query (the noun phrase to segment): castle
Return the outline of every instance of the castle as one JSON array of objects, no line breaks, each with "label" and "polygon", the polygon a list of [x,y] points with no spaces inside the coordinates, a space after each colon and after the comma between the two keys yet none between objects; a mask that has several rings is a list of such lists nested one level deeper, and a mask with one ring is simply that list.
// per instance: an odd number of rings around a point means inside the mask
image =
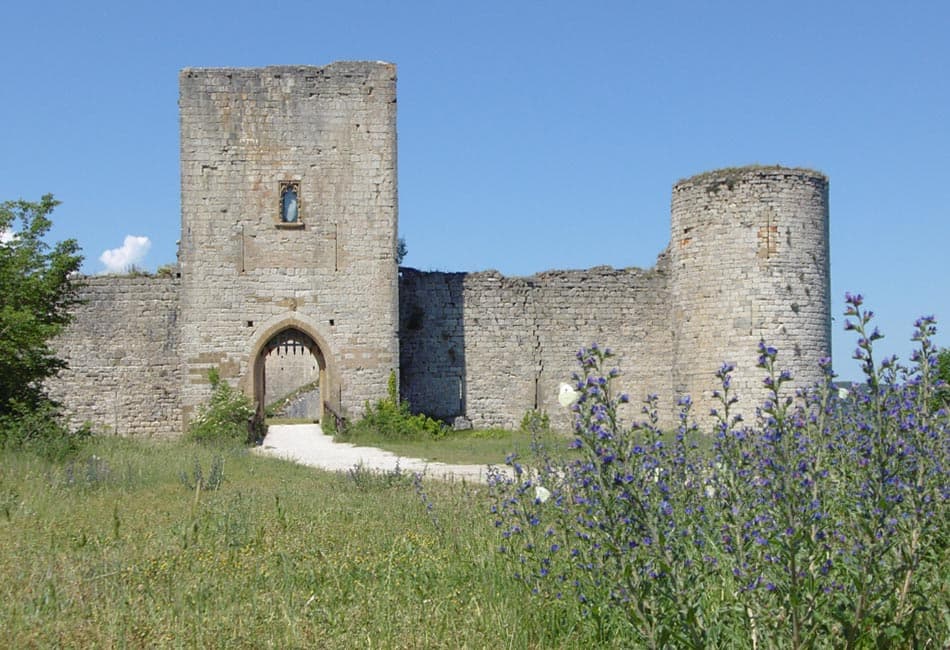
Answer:
[{"label": "castle", "polygon": [[659,395],[663,423],[673,422],[678,395],[691,394],[699,416],[708,413],[715,372],[725,360],[736,364],[733,385],[746,412],[763,396],[762,370],[755,367],[759,340],[768,341],[800,384],[819,379],[818,360],[831,354],[827,178],[807,169],[751,167],[713,171],[678,182],[673,188],[670,244],[651,269],[601,267],[508,279],[495,272],[441,273],[397,267],[396,69],[389,63],[339,62],[322,67],[288,66],[247,69],[187,69],[180,72],[181,234],[177,272],[155,276],[98,276],[84,279],[83,302],[57,347],[70,366],[49,388],[75,419],[121,435],[175,436],[210,393],[207,372],[212,367],[261,405],[304,384],[317,404],[315,418],[328,411],[356,417],[367,402],[385,397],[390,373],[396,371],[401,395],[416,409],[446,420],[463,416],[476,426],[516,426],[529,409],[557,413],[557,388],[575,369],[575,351],[594,342],[614,349],[622,387],[635,400],[651,392]]}]

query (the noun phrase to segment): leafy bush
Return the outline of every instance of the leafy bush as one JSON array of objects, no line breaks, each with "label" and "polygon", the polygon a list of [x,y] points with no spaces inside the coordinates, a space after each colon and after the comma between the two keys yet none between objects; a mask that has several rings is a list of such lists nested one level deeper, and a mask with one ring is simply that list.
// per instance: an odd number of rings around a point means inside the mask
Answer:
[{"label": "leafy bush", "polygon": [[537,435],[550,433],[551,429],[550,424],[550,419],[547,413],[543,411],[534,409],[526,411],[522,419],[520,425],[519,430],[526,433]]},{"label": "leafy bush", "polygon": [[574,377],[575,440],[581,459],[560,461],[538,453],[529,465],[510,458],[514,478],[497,471],[491,476],[492,510],[513,575],[538,597],[559,606],[569,603],[596,629],[602,643],[621,640],[634,647],[892,647],[943,648],[950,644],[950,515],[950,427],[946,414],[931,409],[935,382],[934,319],[918,320],[913,366],[905,369],[892,358],[875,363],[872,343],[880,337],[860,296],[848,296],[847,327],[859,335],[857,357],[867,378],[866,389],[842,400],[834,388],[829,359],[822,363],[827,379],[822,385],[791,394],[787,385],[792,376],[778,367],[778,350],[761,343],[759,362],[769,394],[751,427],[732,415],[731,365],[720,368],[712,455],[700,453],[688,398],[681,400],[680,422],[674,443],[665,443],[659,430],[655,396],[644,401],[645,420],[627,427],[617,420],[617,408],[628,396],[609,397],[617,371],[609,369],[611,354],[594,346],[577,354],[582,372]]},{"label": "leafy bush", "polygon": [[376,437],[394,439],[431,438],[440,438],[446,435],[447,427],[441,422],[422,414],[412,414],[408,401],[399,401],[395,372],[391,371],[388,383],[388,397],[373,404],[366,403],[363,418],[354,423],[350,423],[341,431],[336,431],[336,436],[343,440],[365,437]]},{"label": "leafy bush", "polygon": [[53,461],[61,461],[72,457],[92,434],[89,425],[84,425],[75,431],[70,431],[64,423],[62,416],[56,404],[48,400],[42,399],[29,406],[19,402],[13,402],[7,413],[0,413],[0,447],[25,449]]},{"label": "leafy bush", "polygon": [[[320,425],[324,433],[335,438],[340,432],[341,427],[337,427],[337,418],[331,413],[326,413],[323,419],[321,420]],[[343,429],[346,429],[344,425]]]},{"label": "leafy bush", "polygon": [[212,387],[212,392],[208,403],[199,407],[196,415],[189,424],[188,437],[193,440],[201,442],[232,442],[245,444],[255,441],[259,434],[252,425],[255,412],[253,402],[247,397],[222,380],[217,369],[212,367],[207,374]]}]

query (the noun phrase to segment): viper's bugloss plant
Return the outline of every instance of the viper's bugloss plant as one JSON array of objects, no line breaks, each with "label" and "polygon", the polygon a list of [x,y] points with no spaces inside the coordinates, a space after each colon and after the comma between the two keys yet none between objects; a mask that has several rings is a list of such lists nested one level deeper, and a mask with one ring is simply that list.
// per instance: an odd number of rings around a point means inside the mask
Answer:
[{"label": "viper's bugloss plant", "polygon": [[689,397],[679,400],[679,425],[673,437],[660,431],[656,395],[644,400],[642,421],[625,426],[616,411],[629,398],[613,389],[620,372],[611,367],[612,352],[594,345],[577,353],[580,370],[561,390],[561,404],[569,404],[574,416],[573,446],[581,455],[565,461],[538,447],[530,460],[508,458],[514,475],[491,473],[492,514],[500,535],[499,550],[509,559],[513,576],[538,598],[573,602],[604,642],[621,640],[635,647],[747,647],[751,648],[874,647],[943,648],[950,642],[950,530],[947,503],[950,493],[950,441],[947,412],[933,409],[937,359],[934,318],[921,318],[916,325],[917,350],[908,369],[892,358],[875,362],[872,343],[881,337],[859,296],[848,295],[847,327],[858,334],[857,358],[867,381],[844,396],[835,385],[830,360],[821,361],[824,379],[818,386],[792,391],[778,351],[762,341],[758,357],[767,396],[749,423],[737,415],[729,363],[717,371],[711,452],[701,452]]}]

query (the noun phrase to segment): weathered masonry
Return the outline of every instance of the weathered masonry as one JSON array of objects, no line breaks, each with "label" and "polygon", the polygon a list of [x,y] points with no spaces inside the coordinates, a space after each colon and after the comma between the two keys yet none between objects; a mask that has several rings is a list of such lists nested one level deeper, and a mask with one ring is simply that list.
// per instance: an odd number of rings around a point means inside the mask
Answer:
[{"label": "weathered masonry", "polygon": [[593,342],[615,349],[624,389],[634,397],[657,393],[667,422],[679,395],[692,394],[699,414],[708,413],[714,371],[725,361],[736,363],[735,386],[745,411],[762,397],[761,371],[754,366],[762,338],[781,350],[781,359],[801,384],[818,378],[818,359],[830,354],[828,182],[822,174],[802,169],[751,167],[714,171],[681,181],[673,187],[671,242],[652,269],[601,267],[509,279],[497,273],[435,273],[397,267],[396,100],[393,64],[345,62],[321,67],[272,67],[252,69],[185,69],[180,76],[182,211],[178,272],[166,277],[97,277],[86,279],[85,301],[58,347],[71,366],[50,388],[76,419],[122,435],[177,436],[209,391],[206,372],[212,367],[262,405],[287,392],[311,397],[317,418],[327,410],[357,416],[366,401],[384,397],[390,372],[398,374],[402,396],[416,409],[444,419],[466,416],[476,426],[514,426],[530,409],[546,410],[560,427],[568,421],[556,406],[556,387],[573,372],[575,350]]},{"label": "weathered masonry", "polygon": [[671,243],[651,270],[601,268],[579,271],[552,271],[526,278],[505,278],[496,273],[425,273],[403,268],[400,286],[400,364],[404,397],[442,418],[465,412],[477,425],[512,425],[531,407],[557,414],[557,386],[576,369],[575,351],[594,342],[615,350],[624,388],[635,401],[651,393],[659,394],[665,422],[671,421],[678,396],[691,395],[696,415],[709,414],[715,371],[726,361],[736,364],[733,385],[747,413],[764,398],[763,371],[756,367],[760,339],[778,348],[782,365],[804,386],[819,379],[819,358],[831,355],[827,180],[822,174],[800,169],[750,167],[712,172],[681,181],[673,189]]}]

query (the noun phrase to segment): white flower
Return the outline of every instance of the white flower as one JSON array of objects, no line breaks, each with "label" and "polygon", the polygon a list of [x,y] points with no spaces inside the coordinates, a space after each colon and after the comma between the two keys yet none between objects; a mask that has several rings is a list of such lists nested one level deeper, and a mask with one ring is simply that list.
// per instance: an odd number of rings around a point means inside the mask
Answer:
[{"label": "white flower", "polygon": [[539,485],[535,487],[535,498],[537,502],[544,503],[550,498],[551,494],[549,490],[542,486]]},{"label": "white flower", "polygon": [[715,497],[716,493],[715,487],[711,485],[706,485],[705,488],[705,493],[706,497],[711,498]]},{"label": "white flower", "polygon": [[566,383],[561,383],[559,387],[558,401],[564,408],[571,406],[580,397],[576,390],[570,385]]}]

